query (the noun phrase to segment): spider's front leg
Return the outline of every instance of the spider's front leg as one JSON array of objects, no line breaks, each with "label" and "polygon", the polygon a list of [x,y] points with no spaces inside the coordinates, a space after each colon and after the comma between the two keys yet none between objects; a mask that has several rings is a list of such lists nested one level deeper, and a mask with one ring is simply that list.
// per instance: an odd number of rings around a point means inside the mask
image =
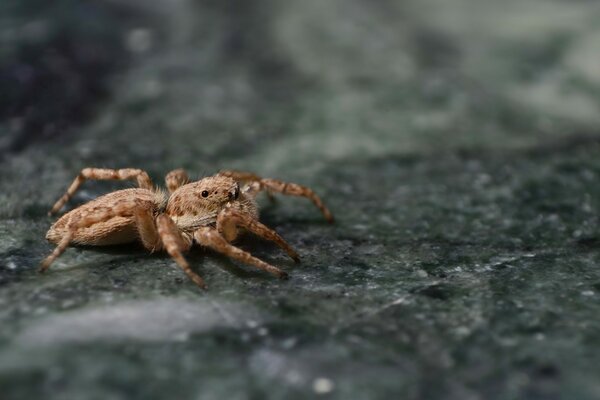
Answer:
[{"label": "spider's front leg", "polygon": [[167,214],[162,214],[157,217],[156,221],[159,235],[164,248],[168,253],[176,262],[193,282],[200,287],[205,289],[206,286],[202,278],[192,270],[189,264],[183,255],[191,246],[192,242],[191,238],[184,237],[172,219]]},{"label": "spider's front leg", "polygon": [[152,190],[153,184],[148,174],[144,171],[140,169],[131,169],[133,168],[120,169],[84,168],[74,180],[65,193],[53,206],[49,213],[51,215],[59,211],[86,180],[136,180],[140,188]]},{"label": "spider's front leg", "polygon": [[194,238],[198,243],[230,257],[244,263],[252,265],[269,273],[281,279],[287,279],[289,274],[253,256],[249,253],[241,249],[230,244],[216,229],[209,227],[203,227],[194,232]]},{"label": "spider's front leg", "polygon": [[262,238],[273,242],[287,253],[295,262],[299,262],[300,258],[297,252],[276,232],[258,221],[252,216],[247,213],[235,210],[230,208],[227,208],[220,212],[217,218],[217,230],[227,241],[231,242],[238,236],[238,228],[243,228],[252,233]]},{"label": "spider's front leg", "polygon": [[307,198],[313,202],[317,208],[321,211],[325,218],[329,223],[333,223],[334,219],[332,214],[319,197],[312,189],[295,183],[281,181],[275,179],[263,178],[251,172],[231,171],[225,170],[218,173],[221,175],[231,177],[232,179],[243,182],[251,182],[253,186],[251,188],[252,191],[258,192],[262,190],[267,190],[267,192],[276,192],[287,195],[303,197]]}]

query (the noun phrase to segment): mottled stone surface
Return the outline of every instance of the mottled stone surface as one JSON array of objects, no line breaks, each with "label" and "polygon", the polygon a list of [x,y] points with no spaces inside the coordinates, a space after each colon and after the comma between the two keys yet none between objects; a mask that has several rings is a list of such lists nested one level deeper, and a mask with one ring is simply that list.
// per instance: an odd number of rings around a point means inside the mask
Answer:
[{"label": "mottled stone surface", "polygon": [[[7,0],[0,5],[0,386],[1,399],[295,399],[319,397],[334,399],[600,399],[600,235],[598,231],[600,160],[600,5],[597,1],[517,0],[296,1],[256,0],[239,2],[178,0],[98,2]],[[279,197],[275,204],[264,201],[262,220],[277,229],[304,257],[297,266],[269,243],[246,237],[240,245],[292,274],[286,283],[202,249],[195,249],[188,257],[210,287],[204,292],[193,285],[166,255],[151,255],[134,246],[99,249],[70,248],[43,277],[36,272],[37,264],[53,248],[42,238],[53,219],[45,214],[81,167],[144,167],[158,183],[169,169],[183,166],[199,176],[232,167],[309,185],[321,194],[337,217],[336,225],[327,225],[314,207],[301,199]],[[70,206],[120,186],[112,183],[88,183]]]}]

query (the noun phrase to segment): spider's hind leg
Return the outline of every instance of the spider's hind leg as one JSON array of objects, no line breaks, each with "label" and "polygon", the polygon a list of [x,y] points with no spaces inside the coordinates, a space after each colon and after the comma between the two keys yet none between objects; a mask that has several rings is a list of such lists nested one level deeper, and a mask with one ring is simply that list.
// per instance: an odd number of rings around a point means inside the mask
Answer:
[{"label": "spider's hind leg", "polygon": [[168,189],[169,193],[173,193],[177,189],[182,186],[190,182],[189,176],[184,169],[176,169],[171,171],[166,175],[165,179],[165,183]]},{"label": "spider's hind leg", "polygon": [[140,169],[131,169],[133,168],[120,169],[84,168],[74,180],[65,193],[54,205],[49,212],[50,215],[57,213],[76,192],[83,183],[87,180],[136,180],[139,187],[145,189],[151,190],[153,186],[152,182],[148,174],[144,171]]}]

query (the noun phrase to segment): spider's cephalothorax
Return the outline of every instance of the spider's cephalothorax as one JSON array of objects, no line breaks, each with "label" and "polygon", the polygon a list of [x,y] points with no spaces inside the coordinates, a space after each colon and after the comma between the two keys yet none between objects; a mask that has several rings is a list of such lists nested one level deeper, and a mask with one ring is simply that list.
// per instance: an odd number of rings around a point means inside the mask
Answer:
[{"label": "spider's cephalothorax", "polygon": [[321,211],[329,222],[333,222],[333,217],[317,195],[309,188],[272,179],[264,179],[252,173],[233,171],[223,171],[213,176],[190,183],[187,173],[180,169],[172,171],[165,178],[168,193],[155,188],[147,173],[138,169],[122,169],[116,170],[93,168],[86,168],[80,172],[65,194],[56,202],[50,213],[57,213],[73,195],[84,181],[89,179],[108,180],[136,180],[139,188],[119,190],[97,198],[65,214],[52,225],[45,238],[58,245],[54,250],[41,264],[41,271],[45,271],[51,264],[70,244],[93,245],[102,246],[140,241],[149,251],[166,250],[197,285],[204,287],[203,279],[192,270],[183,255],[195,242],[266,271],[280,278],[287,278],[286,273],[231,244],[238,236],[241,231],[249,231],[278,245],[295,261],[299,260],[298,254],[274,231],[258,221],[258,210],[255,198],[261,190],[309,198]]}]

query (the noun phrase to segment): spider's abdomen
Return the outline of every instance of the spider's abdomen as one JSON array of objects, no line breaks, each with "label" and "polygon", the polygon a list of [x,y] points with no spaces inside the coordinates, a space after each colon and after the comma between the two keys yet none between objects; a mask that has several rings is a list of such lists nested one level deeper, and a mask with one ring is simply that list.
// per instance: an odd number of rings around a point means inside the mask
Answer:
[{"label": "spider's abdomen", "polygon": [[[51,226],[46,235],[46,239],[53,243],[58,243],[65,235],[69,224],[88,215],[97,215],[106,210],[110,210],[112,206],[120,202],[140,200],[144,202],[156,204],[157,209],[161,206],[161,198],[165,195],[145,189],[126,189],[117,191],[104,195],[66,213],[62,216]],[[138,240],[138,234],[135,222],[134,209],[130,209],[87,227],[78,228],[73,235],[72,242],[76,244],[100,246],[129,243]]]}]

